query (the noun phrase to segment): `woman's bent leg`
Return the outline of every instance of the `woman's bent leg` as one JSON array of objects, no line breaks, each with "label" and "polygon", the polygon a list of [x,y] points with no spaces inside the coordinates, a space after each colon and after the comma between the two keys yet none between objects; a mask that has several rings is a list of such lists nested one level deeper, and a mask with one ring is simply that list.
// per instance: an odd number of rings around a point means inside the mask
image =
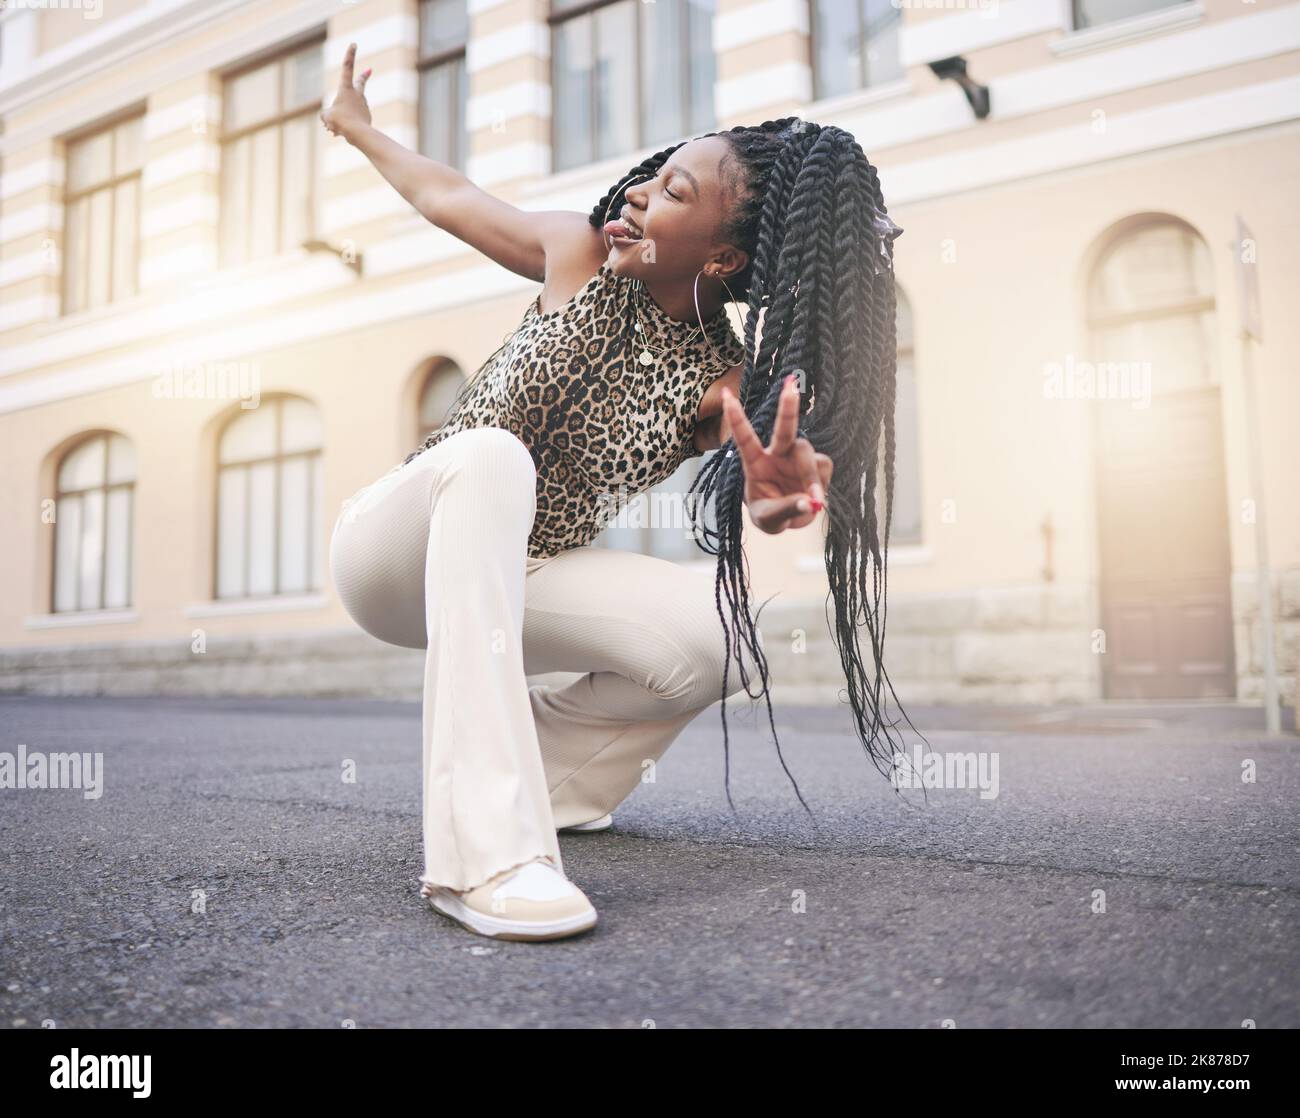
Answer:
[{"label": "woman's bent leg", "polygon": [[[529,673],[582,671],[584,676],[561,689],[534,685],[529,694],[557,826],[587,822],[613,810],[644,778],[647,770],[699,713],[721,699],[726,642],[715,606],[713,575],[649,556],[588,547],[562,553],[528,574],[523,650]],[[727,676],[728,697],[743,688],[734,658]]]},{"label": "woman's bent leg", "polygon": [[529,450],[512,434],[497,428],[479,428],[456,433],[362,493],[340,516],[331,550],[331,567],[344,604],[357,622],[380,639],[410,645],[423,627],[426,647],[423,714],[423,883],[463,892],[503,871],[541,856],[563,869],[523,666],[522,640],[527,542],[535,512],[535,473]]}]

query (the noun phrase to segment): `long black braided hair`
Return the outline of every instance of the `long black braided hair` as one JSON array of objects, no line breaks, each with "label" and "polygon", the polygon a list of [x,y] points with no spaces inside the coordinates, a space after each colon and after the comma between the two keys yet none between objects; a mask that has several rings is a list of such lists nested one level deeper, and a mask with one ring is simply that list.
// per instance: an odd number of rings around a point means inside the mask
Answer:
[{"label": "long black braided hair", "polygon": [[[892,241],[903,231],[888,218],[876,170],[850,132],[789,117],[717,133],[731,146],[719,170],[732,207],[716,237],[746,251],[750,261],[728,284],[735,301],[748,305],[744,328],[745,360],[738,398],[763,445],[770,442],[785,375],[795,373],[800,392],[799,434],[834,461],[824,553],[828,581],[827,620],[839,652],[856,732],[875,768],[888,778],[895,765],[885,686],[911,727],[883,664],[888,545],[895,475],[896,307]],[[717,559],[715,597],[728,648],[721,702],[728,802],[730,763],[726,716],[727,679],[733,655],[747,694],[754,699],[745,653],[757,671],[776,751],[802,805],[809,810],[782,756],[772,713],[768,667],[755,617],[750,615],[747,565],[742,546],[744,473],[731,440],[704,464],[688,494],[697,545]],[[597,203],[588,220],[598,231],[621,208],[626,185],[654,175],[681,143],[647,157]],[[883,470],[884,525],[876,509],[876,473]],[[858,642],[864,628],[870,644],[870,669]],[[754,345],[762,316],[761,344]]]}]

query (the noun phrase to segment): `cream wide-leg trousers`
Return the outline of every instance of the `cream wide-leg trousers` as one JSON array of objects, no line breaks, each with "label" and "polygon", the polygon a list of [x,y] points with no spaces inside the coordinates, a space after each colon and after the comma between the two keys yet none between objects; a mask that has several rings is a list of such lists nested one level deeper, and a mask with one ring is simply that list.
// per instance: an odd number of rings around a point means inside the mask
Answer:
[{"label": "cream wide-leg trousers", "polygon": [[[725,642],[715,604],[713,575],[643,555],[583,546],[546,559],[526,555],[536,508],[536,475],[531,453],[513,433],[486,426],[457,432],[346,500],[333,529],[329,563],[336,588],[349,615],[368,633],[391,644],[426,649],[422,724],[424,883],[464,891],[503,871],[542,855],[563,872],[556,828],[600,818],[624,800],[687,724],[721,697]],[[550,672],[585,673],[566,687],[529,686],[526,676]],[[728,695],[742,689],[734,661],[728,676]]]}]

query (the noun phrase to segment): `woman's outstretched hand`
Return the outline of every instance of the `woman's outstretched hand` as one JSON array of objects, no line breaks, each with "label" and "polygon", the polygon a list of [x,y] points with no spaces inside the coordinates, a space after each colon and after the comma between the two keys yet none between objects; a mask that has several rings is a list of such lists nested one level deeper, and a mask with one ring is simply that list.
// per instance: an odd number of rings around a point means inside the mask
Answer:
[{"label": "woman's outstretched hand", "polygon": [[371,74],[371,69],[365,70],[361,76],[354,81],[354,68],[356,44],[352,43],[348,48],[342,64],[340,82],[336,96],[332,104],[319,114],[326,128],[334,135],[345,135],[348,127],[371,124],[371,115],[364,93],[364,87]]},{"label": "woman's outstretched hand", "polygon": [[833,465],[829,456],[815,451],[808,439],[797,436],[799,393],[792,373],[786,379],[780,398],[770,446],[764,448],[737,399],[727,387],[722,389],[723,408],[737,452],[741,458],[745,479],[745,501],[753,521],[764,533],[775,534],[787,529],[807,526],[826,503]]}]

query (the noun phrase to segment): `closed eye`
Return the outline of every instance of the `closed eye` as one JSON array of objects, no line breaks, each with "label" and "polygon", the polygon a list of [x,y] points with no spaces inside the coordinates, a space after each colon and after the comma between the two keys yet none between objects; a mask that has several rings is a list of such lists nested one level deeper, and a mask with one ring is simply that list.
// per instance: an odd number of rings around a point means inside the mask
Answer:
[{"label": "closed eye", "polygon": [[[665,187],[665,194],[672,199],[679,201],[683,200],[681,197],[673,193]],[[662,172],[667,168],[661,168],[660,173],[655,175],[657,179]],[[669,179],[671,176],[671,171],[668,177]]]}]

